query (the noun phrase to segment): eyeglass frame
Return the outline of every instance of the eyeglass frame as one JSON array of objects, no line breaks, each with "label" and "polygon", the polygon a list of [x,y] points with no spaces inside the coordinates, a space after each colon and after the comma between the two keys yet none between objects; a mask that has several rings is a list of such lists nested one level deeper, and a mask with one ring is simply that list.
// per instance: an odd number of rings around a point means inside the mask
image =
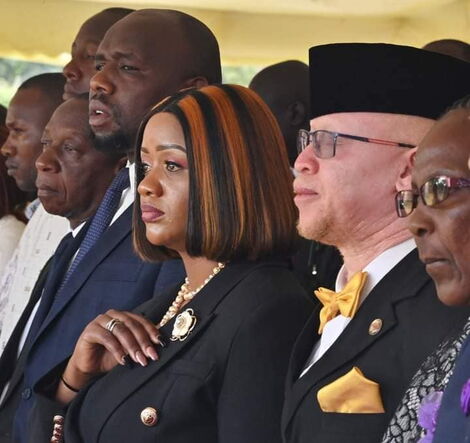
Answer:
[{"label": "eyeglass frame", "polygon": [[[440,175],[429,178],[418,190],[414,189],[403,190],[396,193],[395,198],[396,210],[398,217],[405,218],[412,214],[418,203],[418,198],[420,198],[423,204],[428,207],[433,207],[446,200],[449,196],[452,189],[460,189],[470,187],[470,179],[464,178],[458,178]],[[441,180],[445,180],[446,191],[445,195],[442,199],[436,198],[436,201],[432,203],[427,203],[424,194],[424,190],[426,185],[434,180]],[[412,201],[412,206],[410,212],[405,214],[402,210],[404,208],[403,203],[406,199],[402,198],[405,193],[411,193],[413,199],[408,199],[405,201]]]},{"label": "eyeglass frame", "polygon": [[[373,138],[353,135],[326,130],[321,129],[313,131],[308,131],[304,129],[299,129],[297,137],[297,150],[299,155],[302,152],[311,144],[316,157],[324,159],[333,158],[336,154],[336,145],[338,137],[340,137],[363,142],[396,147],[409,148],[411,149],[416,147],[416,145]],[[325,133],[333,137],[333,151],[331,156],[320,156],[315,148],[313,144],[314,136],[319,133]],[[301,136],[307,134],[307,144],[302,149],[300,141]]]}]

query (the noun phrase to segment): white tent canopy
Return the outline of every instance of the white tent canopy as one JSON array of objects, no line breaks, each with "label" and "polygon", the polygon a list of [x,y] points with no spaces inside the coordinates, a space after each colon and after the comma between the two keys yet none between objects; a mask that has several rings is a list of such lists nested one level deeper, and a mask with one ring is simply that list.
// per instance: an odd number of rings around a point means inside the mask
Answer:
[{"label": "white tent canopy", "polygon": [[68,59],[71,42],[79,27],[84,20],[102,9],[113,6],[124,6],[138,9],[151,7],[178,9],[192,14],[207,24],[215,32],[220,44],[223,63],[264,65],[287,59],[307,60],[308,48],[312,45],[335,42],[384,42],[410,45],[419,47],[430,41],[442,38],[452,38],[470,41],[470,0],[254,0],[168,0],[164,2],[156,0],[123,1],[99,0],[0,0],[2,15],[2,25],[0,31],[0,57],[10,57],[63,65]]}]

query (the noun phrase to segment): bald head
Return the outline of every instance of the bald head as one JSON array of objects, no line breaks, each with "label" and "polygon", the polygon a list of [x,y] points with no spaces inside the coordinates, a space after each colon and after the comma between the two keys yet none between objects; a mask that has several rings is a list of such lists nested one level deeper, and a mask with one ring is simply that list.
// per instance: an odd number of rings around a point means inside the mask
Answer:
[{"label": "bald head", "polygon": [[269,66],[258,73],[252,80],[249,87],[259,94],[269,107],[275,116],[280,126],[288,149],[289,159],[292,166],[297,155],[296,141],[298,130],[304,128],[308,128],[309,103],[309,69],[307,65],[298,61],[287,61]]},{"label": "bald head", "polygon": [[136,10],[128,8],[122,8],[116,7],[114,8],[109,8],[105,9],[94,15],[85,21],[79,30],[92,28],[96,34],[101,34],[100,41],[106,32],[112,25],[126,16]]},{"label": "bald head", "polygon": [[170,10],[146,9],[131,13],[113,25],[108,31],[98,49],[96,57],[97,72],[90,81],[90,123],[102,149],[116,149],[129,153],[133,151],[134,140],[140,123],[145,114],[159,101],[183,88],[203,86],[221,81],[221,71],[219,49],[214,35],[202,22],[182,12]]},{"label": "bald head", "polygon": [[157,58],[165,58],[171,62],[173,72],[178,74],[182,79],[194,77],[202,77],[206,79],[208,84],[220,83],[222,79],[219,49],[217,41],[211,30],[203,23],[194,17],[180,11],[173,10],[143,9],[134,12],[113,27],[112,32],[120,32],[137,39],[136,42],[142,47],[148,47],[151,56]]},{"label": "bald head", "polygon": [[18,89],[18,91],[26,89],[35,89],[41,92],[51,104],[54,110],[62,101],[62,93],[65,80],[60,73],[46,73],[31,77],[22,83]]},{"label": "bald head", "polygon": [[470,45],[467,43],[459,40],[451,39],[444,39],[431,42],[422,47],[424,49],[433,52],[451,56],[457,58],[466,62],[470,62]]},{"label": "bald head", "polygon": [[124,17],[134,11],[133,9],[123,8],[108,8],[86,20],[80,28],[78,33],[73,42],[71,51],[72,59],[63,69],[63,74],[67,78],[64,90],[64,99],[76,97],[84,93],[89,93],[89,86],[90,80],[95,72],[95,63],[94,59],[98,47],[106,32],[111,26]]}]

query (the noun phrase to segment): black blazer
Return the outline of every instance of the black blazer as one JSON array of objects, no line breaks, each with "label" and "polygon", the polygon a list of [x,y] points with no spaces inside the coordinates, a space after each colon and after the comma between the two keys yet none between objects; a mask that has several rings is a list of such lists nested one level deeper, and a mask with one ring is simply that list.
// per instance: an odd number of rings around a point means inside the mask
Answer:
[{"label": "black blazer", "polygon": [[[318,311],[314,312],[296,342],[290,363],[286,383],[286,395],[282,420],[283,438],[286,443],[375,443],[380,441],[388,423],[414,374],[424,360],[454,327],[462,327],[468,315],[469,310],[446,307],[439,302],[432,282],[414,250],[405,258],[375,286],[343,333],[328,350],[300,380],[300,374],[319,337],[317,333],[319,324]],[[317,391],[350,371],[354,365],[360,368],[365,377],[379,383],[385,413],[362,414],[358,413],[326,413],[321,410],[317,398]],[[383,325],[378,335],[368,335],[369,325],[376,318],[383,320]]]},{"label": "black blazer", "polygon": [[[16,360],[17,346],[27,319],[30,315],[24,315],[15,329],[0,360],[0,393],[8,380],[9,384],[7,393],[0,407],[0,443],[11,441],[12,417],[14,416],[14,434],[16,438],[26,442],[25,432],[35,397],[32,388],[37,381],[72,353],[77,339],[86,325],[98,315],[111,308],[122,309],[133,309],[152,297],[157,279],[167,274],[165,265],[144,263],[133,251],[131,226],[132,205],[109,227],[69,278],[56,303],[53,304],[36,337],[27,348],[23,348],[19,360]],[[42,285],[36,285],[32,298],[26,310],[31,312],[34,299],[38,300],[42,290]],[[172,286],[184,276],[171,268]]]},{"label": "black blazer", "polygon": [[[119,366],[80,393],[67,410],[65,425],[65,442],[108,442],[221,443],[277,443],[281,441],[280,424],[284,381],[290,351],[296,337],[312,310],[312,306],[296,279],[283,262],[231,263],[198,294],[184,309],[193,309],[197,320],[196,326],[185,341],[170,341],[174,319],[160,330],[168,344],[160,353],[160,359],[144,368],[136,365],[131,368]],[[42,396],[34,412],[31,434],[35,443],[50,442],[52,417],[58,410],[57,405]],[[176,290],[145,304],[139,311],[157,324],[176,295]],[[157,410],[158,420],[154,426],[145,426],[139,416],[147,406]],[[46,378],[36,387],[39,391],[51,381]]]}]

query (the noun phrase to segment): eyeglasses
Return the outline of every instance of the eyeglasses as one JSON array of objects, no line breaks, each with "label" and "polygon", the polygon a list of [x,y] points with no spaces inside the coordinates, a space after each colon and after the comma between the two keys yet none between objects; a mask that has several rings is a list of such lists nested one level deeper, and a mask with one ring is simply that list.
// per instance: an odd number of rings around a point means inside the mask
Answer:
[{"label": "eyeglasses", "polygon": [[334,157],[336,152],[336,147],[337,141],[340,137],[368,143],[372,143],[382,145],[409,148],[415,148],[415,145],[365,137],[333,132],[325,130],[316,130],[312,132],[302,129],[298,132],[297,143],[297,148],[299,154],[307,148],[311,144],[313,148],[315,155],[319,158],[325,159]]},{"label": "eyeglasses", "polygon": [[447,199],[452,189],[457,189],[470,187],[470,179],[460,178],[456,178],[445,176],[437,176],[428,180],[420,187],[419,191],[415,190],[407,190],[399,191],[396,195],[396,210],[399,217],[406,217],[410,215],[416,207],[418,202],[418,196],[420,196],[424,205],[431,207],[436,205]]}]

